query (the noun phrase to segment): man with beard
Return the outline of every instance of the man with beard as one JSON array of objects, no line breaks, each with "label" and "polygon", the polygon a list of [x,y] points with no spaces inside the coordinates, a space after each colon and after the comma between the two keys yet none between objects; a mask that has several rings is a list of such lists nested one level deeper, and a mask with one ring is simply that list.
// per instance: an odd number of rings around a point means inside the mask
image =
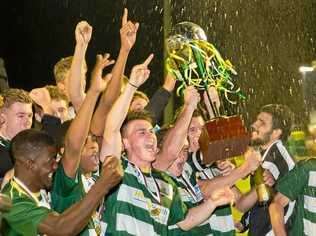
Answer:
[{"label": "man with beard", "polygon": [[[295,162],[286,149],[281,141],[286,141],[289,134],[292,123],[293,115],[291,111],[286,106],[274,104],[270,104],[261,108],[256,120],[252,125],[251,141],[251,145],[257,147],[260,151],[262,158],[262,166],[265,170],[263,176],[265,183],[273,188],[276,180],[276,182],[289,171],[294,168]],[[258,203],[258,198],[254,184],[254,178],[251,176],[251,190],[237,201],[236,208],[242,212],[246,212],[250,209],[249,216],[249,235],[254,235],[258,236],[263,235],[269,235],[272,233],[270,219],[268,210],[268,206],[260,206]],[[290,203],[285,216],[286,222],[292,212],[294,207],[294,203]]]}]

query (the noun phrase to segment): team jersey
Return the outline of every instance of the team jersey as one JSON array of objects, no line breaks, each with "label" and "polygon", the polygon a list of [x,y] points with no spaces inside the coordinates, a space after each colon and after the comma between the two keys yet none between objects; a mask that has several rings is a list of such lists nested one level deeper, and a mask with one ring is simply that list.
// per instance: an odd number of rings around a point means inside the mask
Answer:
[{"label": "team jersey", "polygon": [[[215,165],[207,166],[202,164],[203,156],[201,152],[197,151],[198,152],[189,153],[189,156],[183,171],[182,176],[186,176],[191,180],[193,185],[196,183],[196,178],[201,179],[212,179],[220,175],[220,171]],[[212,235],[217,236],[231,236],[235,235],[235,228],[230,205],[226,205],[224,206],[220,206],[216,208],[211,216],[208,220],[211,230]]]},{"label": "team jersey", "polygon": [[277,185],[276,190],[284,195],[294,202],[296,199],[296,204],[290,228],[288,234],[295,236],[305,235],[310,236],[315,235],[316,231],[316,159],[310,159],[301,161],[297,165],[293,170],[286,174],[285,174],[283,178],[279,180]]},{"label": "team jersey", "polygon": [[[65,172],[62,164],[60,163],[55,173],[51,192],[52,200],[52,206],[55,211],[62,213],[74,204],[80,201],[86,194],[84,187],[82,175],[79,169],[74,179],[67,176]],[[96,213],[94,213],[91,219],[88,224],[79,235],[84,236],[93,236],[101,234],[101,230],[100,226],[97,221],[92,219],[94,218]]]},{"label": "team jersey", "polygon": [[[183,172],[179,177],[175,177],[170,174],[174,179],[177,186],[182,200],[188,209],[196,207],[203,203],[203,198],[202,193],[197,183],[195,176],[192,172],[192,169],[188,163],[184,163]],[[196,235],[197,236],[212,235],[211,227],[207,220],[199,225],[198,225],[187,231],[183,230],[175,224],[168,227],[169,231],[169,235],[188,235],[192,236]]]},{"label": "team jersey", "polygon": [[122,158],[122,163],[124,171],[122,182],[107,198],[105,202],[105,210],[102,219],[107,224],[106,235],[168,235],[168,225],[173,225],[185,219],[187,209],[185,205],[182,201],[175,184],[171,177],[159,171],[152,169],[150,173],[144,173],[137,167],[126,159]]},{"label": "team jersey", "polygon": [[[294,160],[284,146],[281,140],[278,140],[273,143],[265,150],[261,151],[262,157],[262,167],[270,171],[277,183],[278,183],[278,180],[288,172],[294,168],[295,164]],[[257,202],[254,207],[250,210],[249,223],[249,235],[259,236],[268,235],[273,235],[269,214],[268,207],[264,206],[260,206]],[[291,202],[286,209],[285,214],[286,223],[293,213],[295,202]],[[253,188],[254,186],[254,180],[252,176],[250,180]]]},{"label": "team jersey", "polygon": [[28,190],[28,188],[20,181],[15,177],[3,188],[2,193],[10,197],[12,201],[12,207],[9,212],[2,213],[2,222],[1,231],[2,235],[11,236],[34,236],[38,235],[38,226],[47,216],[52,211],[50,208],[50,199],[49,194],[47,194],[45,190],[41,190],[39,196],[36,196]]}]

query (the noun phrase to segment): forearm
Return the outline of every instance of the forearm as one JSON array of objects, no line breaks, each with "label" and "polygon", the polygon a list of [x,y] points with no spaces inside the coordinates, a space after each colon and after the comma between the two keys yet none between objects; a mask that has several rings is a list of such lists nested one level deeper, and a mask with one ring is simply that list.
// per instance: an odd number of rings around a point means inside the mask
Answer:
[{"label": "forearm", "polygon": [[289,204],[290,200],[287,196],[279,192],[278,191],[269,207],[269,213],[273,230],[276,236],[286,236],[285,222],[284,217],[284,208]]},{"label": "forearm", "polygon": [[74,177],[80,161],[80,153],[82,149],[89,131],[92,116],[93,112],[99,93],[95,92],[90,89],[87,94],[86,98],[85,98],[83,103],[79,110],[78,114],[72,122],[67,132],[65,140],[65,154],[62,160],[63,166],[67,175],[70,177]]},{"label": "forearm", "polygon": [[54,112],[53,109],[50,104],[49,105],[43,106],[42,105],[43,114],[45,115],[54,116]]},{"label": "forearm", "polygon": [[105,157],[109,155],[120,157],[121,155],[121,149],[122,145],[121,140],[120,129],[128,112],[129,106],[136,88],[133,87],[128,84],[123,92],[116,101],[110,111],[107,118],[103,135],[102,145],[100,153],[100,159],[102,163]]},{"label": "forearm", "polygon": [[178,155],[186,141],[187,133],[188,129],[195,107],[190,105],[185,105],[183,109],[174,126],[170,131],[171,132],[168,132],[162,147],[161,158],[157,159],[157,160],[154,165],[157,166],[158,169],[162,170],[166,170],[178,156]]},{"label": "forearm", "polygon": [[106,136],[106,134],[109,134],[116,131],[120,131],[120,129],[124,121],[129,109],[129,106],[131,102],[133,96],[136,90],[136,88],[135,88],[129,84],[127,84],[125,89],[124,91],[115,102],[110,111],[106,120],[106,124],[104,132],[104,136]]},{"label": "forearm", "polygon": [[158,123],[162,116],[165,108],[168,103],[171,93],[164,87],[162,87],[158,89],[151,98],[149,102],[145,108],[148,111],[153,115],[156,123]]},{"label": "forearm", "polygon": [[100,136],[103,134],[106,119],[109,111],[116,100],[119,96],[122,85],[122,79],[125,67],[129,51],[121,49],[119,55],[111,73],[112,74],[112,78],[107,87],[106,91],[103,93],[98,106],[93,116],[91,126],[91,130],[95,135]]},{"label": "forearm", "polygon": [[185,219],[177,224],[181,229],[186,231],[191,229],[196,226],[202,223],[209,218],[209,217],[216,208],[217,207],[211,199],[209,199],[207,200],[201,204],[193,208],[190,208],[187,214]]},{"label": "forearm", "polygon": [[172,143],[177,146],[182,144],[183,146],[184,140],[187,136],[188,128],[190,124],[193,113],[196,107],[190,104],[185,104],[182,111],[180,115],[176,121],[174,126],[167,138],[166,143],[167,141],[171,143]]},{"label": "forearm", "polygon": [[242,165],[242,166],[232,170],[230,174],[225,176],[216,176],[215,178],[206,180],[202,180],[200,181],[204,183],[202,188],[201,188],[204,198],[208,198],[210,197],[213,190],[219,188],[223,186],[227,186],[232,187],[238,180],[243,178],[247,176],[250,172],[247,166],[246,165]]},{"label": "forearm", "polygon": [[52,235],[77,235],[87,224],[91,218],[91,216],[100,202],[103,196],[107,194],[109,190],[106,186],[106,181],[100,178],[92,187],[84,198],[79,202],[75,204],[60,215],[58,216],[52,216],[47,218],[40,224],[39,229],[39,233],[43,234]]},{"label": "forearm", "polygon": [[275,202],[272,202],[269,207],[269,210],[270,218],[274,234],[277,236],[286,236],[286,232],[284,222],[284,207],[279,204]]},{"label": "forearm", "polygon": [[74,55],[69,73],[69,76],[67,86],[69,93],[70,100],[74,107],[77,112],[83,102],[85,94],[84,87],[82,83],[83,81],[81,80],[83,64],[84,63],[85,55],[87,49],[87,45],[77,43],[75,47]]},{"label": "forearm", "polygon": [[240,198],[239,200],[235,202],[235,208],[239,211],[244,213],[246,212],[253,207],[256,203],[258,199],[257,196],[256,190],[257,189],[253,188],[247,194],[241,197]]}]

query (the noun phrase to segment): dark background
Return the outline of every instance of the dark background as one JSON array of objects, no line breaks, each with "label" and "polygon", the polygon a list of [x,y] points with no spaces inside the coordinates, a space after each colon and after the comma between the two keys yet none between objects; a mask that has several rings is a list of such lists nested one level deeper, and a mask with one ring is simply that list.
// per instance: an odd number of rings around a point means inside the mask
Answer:
[{"label": "dark background", "polygon": [[156,55],[156,59],[152,64],[153,73],[152,80],[146,84],[146,90],[150,91],[157,87],[160,82],[162,75],[162,62],[161,58],[163,50],[163,41],[162,26],[163,14],[161,6],[157,5],[159,1],[121,1],[115,0],[111,1],[105,0],[42,0],[22,1],[18,0],[14,1],[6,1],[5,10],[5,19],[2,21],[5,32],[1,37],[4,42],[1,45],[1,56],[5,58],[8,75],[10,80],[10,86],[15,87],[24,88],[28,90],[35,87],[42,86],[48,83],[54,83],[53,76],[53,66],[60,58],[72,55],[74,50],[75,42],[74,31],[77,23],[81,20],[86,20],[93,28],[93,34],[89,46],[86,59],[90,70],[93,67],[96,53],[109,52],[113,56],[111,57],[116,58],[120,45],[119,31],[121,24],[121,18],[124,7],[129,7],[129,19],[140,22],[141,26],[139,31],[136,45],[130,55],[128,62],[127,74],[129,74],[131,66],[142,61],[152,52]]},{"label": "dark background", "polygon": [[151,66],[152,72],[151,79],[141,88],[151,95],[163,81],[163,60],[164,12],[171,12],[170,16],[165,18],[169,22],[175,23],[183,21],[191,21],[200,25],[207,33],[209,42],[213,43],[221,53],[223,57],[229,59],[238,71],[237,82],[247,96],[247,100],[236,106],[237,111],[243,114],[247,121],[251,120],[260,106],[269,103],[282,103],[288,105],[297,115],[303,123],[307,121],[306,108],[303,98],[302,88],[303,80],[298,68],[302,65],[308,65],[315,59],[316,45],[316,0],[203,0],[153,0],[54,0],[10,1],[4,0],[2,4],[1,36],[0,55],[5,59],[11,87],[28,89],[54,83],[52,70],[55,63],[61,58],[72,54],[74,47],[74,29],[78,21],[85,19],[93,26],[93,36],[88,49],[87,60],[89,68],[93,66],[95,53],[109,51],[115,59],[119,48],[119,31],[122,12],[124,7],[128,7],[130,19],[140,22],[141,26],[136,44],[129,58],[126,74],[129,74],[131,66],[142,61],[152,51],[156,56]]}]

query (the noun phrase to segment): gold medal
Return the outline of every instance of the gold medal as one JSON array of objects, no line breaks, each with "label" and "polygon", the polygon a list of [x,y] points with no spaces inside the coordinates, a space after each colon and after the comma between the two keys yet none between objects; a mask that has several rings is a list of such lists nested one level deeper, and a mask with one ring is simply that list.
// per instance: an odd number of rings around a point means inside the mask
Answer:
[{"label": "gold medal", "polygon": [[154,207],[151,201],[149,199],[147,202],[147,207],[150,213],[150,215],[154,217],[159,216],[161,211],[159,207]]},{"label": "gold medal", "polygon": [[155,208],[151,209],[150,214],[155,217],[160,215],[161,210],[157,207],[158,208]]},{"label": "gold medal", "polygon": [[98,215],[96,211],[92,216],[92,218],[94,229],[97,235],[100,236],[102,232],[101,224],[100,221],[100,217],[99,219]]},{"label": "gold medal", "polygon": [[95,228],[96,233],[98,236],[101,235],[101,226],[98,224]]}]

